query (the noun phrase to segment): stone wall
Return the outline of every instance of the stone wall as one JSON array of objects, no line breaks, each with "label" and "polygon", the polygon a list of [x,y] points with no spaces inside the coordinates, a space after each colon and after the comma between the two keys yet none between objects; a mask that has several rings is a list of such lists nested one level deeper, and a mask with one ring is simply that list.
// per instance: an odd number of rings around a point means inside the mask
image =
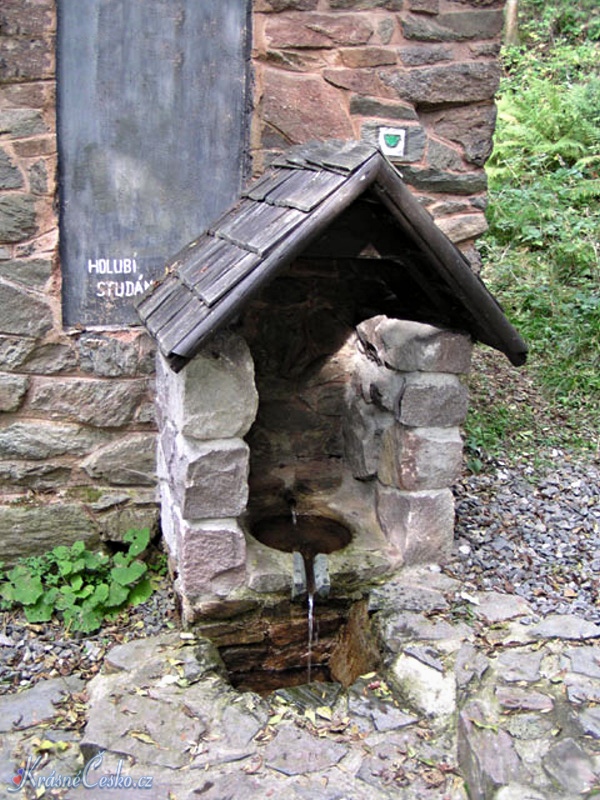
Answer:
[{"label": "stone wall", "polygon": [[479,263],[471,241],[485,230],[486,179],[483,166],[490,152],[495,121],[494,95],[501,75],[497,58],[503,19],[504,0],[254,0],[255,113],[252,143],[255,167],[259,171],[272,154],[293,143],[325,138],[365,139],[377,144],[380,128],[405,131],[405,153],[395,160],[406,182],[412,186],[447,235]]},{"label": "stone wall", "polygon": [[118,539],[129,527],[157,524],[155,489],[155,431],[153,394],[154,348],[148,337],[138,329],[116,332],[62,329],[56,203],[57,177],[54,38],[57,12],[53,0],[3,0],[0,12],[0,534],[4,561],[11,563],[16,557],[81,538],[96,542],[100,537]]},{"label": "stone wall", "polygon": [[[61,315],[61,275],[58,255],[54,39],[56,23],[55,0],[3,0],[0,13],[0,524],[4,560],[80,538],[119,538],[129,526],[158,524],[155,490],[154,346],[138,327],[124,330],[63,329]],[[254,62],[255,101],[252,142],[255,171],[260,172],[269,157],[289,143],[331,137],[372,139],[382,125],[407,129],[407,148],[402,171],[450,237],[469,250],[471,239],[484,229],[485,183],[483,164],[489,151],[494,120],[493,97],[499,74],[496,58],[503,0],[254,0]]]}]

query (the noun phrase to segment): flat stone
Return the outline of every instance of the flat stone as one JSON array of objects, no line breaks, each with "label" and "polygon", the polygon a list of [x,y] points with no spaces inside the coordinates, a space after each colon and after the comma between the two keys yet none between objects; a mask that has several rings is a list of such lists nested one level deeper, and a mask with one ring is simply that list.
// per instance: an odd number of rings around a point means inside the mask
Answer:
[{"label": "flat stone", "polygon": [[593,706],[586,709],[580,714],[578,715],[577,720],[584,734],[591,736],[596,740],[600,739],[600,707],[596,706]]},{"label": "flat stone", "polygon": [[404,181],[420,191],[464,195],[471,195],[487,191],[487,179],[485,171],[459,174],[454,172],[440,171],[430,167],[421,168],[416,166],[406,165],[402,170]]},{"label": "flat stone", "polygon": [[489,667],[490,662],[486,656],[475,648],[470,642],[464,642],[457,654],[454,667],[457,684],[459,688],[465,688],[471,681],[475,677],[480,680]]},{"label": "flat stone", "polygon": [[433,19],[421,16],[405,16],[402,21],[402,26],[404,38],[422,41],[464,41],[470,39],[485,39],[494,38],[500,35],[503,24],[503,17],[502,10],[476,10],[457,13],[449,13],[439,14]]},{"label": "flat stone", "polygon": [[15,189],[21,188],[24,182],[22,174],[9,155],[5,150],[0,149],[0,190]]},{"label": "flat stone", "polygon": [[83,467],[90,477],[114,485],[151,486],[155,485],[156,481],[155,467],[156,463],[156,434],[130,434],[122,437],[115,443],[110,444],[96,451],[83,463]]},{"label": "flat stone", "polygon": [[106,656],[104,669],[106,673],[122,672],[131,673],[139,670],[142,665],[146,666],[150,660],[155,660],[157,667],[152,674],[159,677],[162,673],[162,666],[168,650],[172,648],[177,648],[180,643],[179,635],[175,633],[169,633],[143,639],[136,639],[121,645],[116,645],[109,650]]},{"label": "flat stone", "polygon": [[532,628],[531,634],[537,638],[543,638],[548,639],[555,638],[565,640],[577,640],[582,641],[600,637],[600,626],[573,615],[569,615],[551,614]]},{"label": "flat stone", "polygon": [[546,713],[552,710],[554,706],[553,699],[547,695],[534,691],[512,687],[506,687],[498,686],[495,691],[496,697],[502,707],[508,710],[531,711],[537,711],[542,713]]},{"label": "flat stone", "polygon": [[[52,328],[54,321],[52,311],[49,304],[28,292],[25,288],[19,288],[6,284],[0,280],[0,306],[3,310],[2,317],[0,321],[0,332],[4,334],[10,334],[35,338],[43,336]],[[0,218],[0,241],[2,238],[1,222]]]},{"label": "flat stone", "polygon": [[376,497],[376,508],[378,519],[390,544],[398,550],[405,565],[433,562],[437,562],[451,551],[454,526],[454,499],[449,489],[408,492],[378,485]]},{"label": "flat stone", "polygon": [[394,660],[390,673],[390,678],[403,700],[408,703],[410,707],[419,713],[434,718],[437,724],[442,718],[453,714],[456,708],[456,686],[453,674],[443,674],[436,668],[424,663],[421,659],[402,653]]},{"label": "flat stone", "polygon": [[547,795],[542,794],[532,787],[512,782],[511,783],[499,789],[497,793],[493,795],[493,800],[548,800]]},{"label": "flat stone", "polygon": [[481,618],[491,624],[500,622],[531,614],[531,608],[527,602],[518,595],[511,595],[494,592],[481,592],[476,595],[479,603],[473,607],[473,611],[477,617]]},{"label": "flat stone", "polygon": [[313,737],[306,732],[291,725],[287,725],[279,730],[276,737],[267,745],[264,752],[265,764],[270,768],[289,776],[322,771],[338,763],[348,753],[348,747],[333,742],[329,739]]},{"label": "flat stone", "polygon": [[27,354],[20,366],[20,371],[28,374],[39,375],[56,375],[68,372],[76,372],[78,365],[77,356],[71,344],[51,343],[42,343],[35,346]]},{"label": "flat stone", "polygon": [[37,231],[37,219],[35,209],[34,199],[28,195],[16,194],[0,195],[0,241],[11,243],[21,242],[32,237]]},{"label": "flat stone", "polygon": [[576,704],[592,702],[595,703],[600,703],[600,680],[577,675],[570,673],[564,679],[567,697],[569,701]]},{"label": "flat stone", "polygon": [[205,440],[245,436],[255,419],[258,406],[258,396],[254,382],[254,366],[248,346],[242,338],[232,333],[224,332],[213,337],[210,347],[204,347],[180,373],[174,373],[160,355],[157,359],[157,403],[159,407],[159,415],[168,418],[178,431],[190,437]]},{"label": "flat stone", "polygon": [[468,407],[468,391],[456,375],[426,374],[412,374],[407,376],[404,392],[400,400],[400,408],[398,421],[404,425],[412,427],[453,427],[462,423],[465,419]]},{"label": "flat stone", "polygon": [[398,97],[413,103],[430,107],[440,104],[455,102],[464,105],[491,99],[496,93],[501,73],[499,65],[494,62],[481,63],[477,62],[456,62],[447,64],[417,68],[380,71],[381,80],[388,86],[397,92]]},{"label": "flat stone", "polygon": [[466,160],[479,166],[483,166],[492,151],[492,142],[496,120],[496,107],[492,104],[485,104],[474,107],[450,108],[424,115],[428,124],[432,126],[436,134],[459,144],[463,148]]},{"label": "flat stone", "polygon": [[382,440],[384,432],[394,422],[391,414],[380,410],[376,405],[366,402],[360,398],[355,398],[351,402],[343,422],[343,434],[345,457],[354,477],[360,479],[372,477],[377,473],[381,451]]},{"label": "flat stone", "polygon": [[4,277],[11,281],[20,283],[27,287],[43,288],[51,277],[52,265],[50,260],[42,259],[19,259],[13,260],[0,261],[0,277]]},{"label": "flat stone", "polygon": [[370,96],[394,99],[394,94],[381,79],[381,71],[389,68],[384,67],[378,68],[349,69],[345,68],[330,68],[322,70],[322,77],[329,84],[353,93]]},{"label": "flat stone", "polygon": [[469,371],[473,344],[468,336],[419,322],[391,319],[383,315],[378,315],[359,324],[357,328],[359,339],[367,346],[374,349],[380,362],[393,369],[404,372],[465,373]]},{"label": "flat stone", "polygon": [[51,80],[55,78],[55,62],[53,50],[53,38],[49,36],[39,38],[26,36],[12,37],[2,36],[0,40],[0,82],[5,83],[44,80]]},{"label": "flat stone", "polygon": [[445,646],[449,640],[459,642],[469,637],[472,631],[464,624],[453,625],[443,620],[431,620],[422,615],[413,612],[391,613],[378,621],[381,637],[388,649],[392,652],[398,652],[407,644],[407,640],[437,641],[444,642]]},{"label": "flat stone", "polygon": [[417,115],[413,106],[408,104],[390,101],[359,95],[353,95],[350,100],[350,114],[368,117],[376,117],[380,119],[395,122],[399,120],[417,120]]},{"label": "flat stone", "polygon": [[3,695],[0,699],[0,733],[5,733],[12,730],[29,728],[51,720],[57,716],[59,712],[57,706],[71,694],[81,691],[84,687],[84,681],[74,676],[63,678],[54,678],[40,681],[31,688],[17,694]]},{"label": "flat stone", "polygon": [[37,134],[47,133],[48,129],[41,112],[33,109],[20,109],[12,108],[3,110],[0,114],[0,135],[6,135],[11,138],[24,138],[33,136]]},{"label": "flat stone", "polygon": [[391,11],[398,11],[402,10],[404,0],[329,0],[329,4],[332,9],[366,10],[369,9],[382,8]]},{"label": "flat stone", "polygon": [[509,683],[522,681],[529,682],[536,682],[540,677],[540,667],[543,656],[543,652],[518,649],[510,649],[500,653],[494,665],[499,677],[504,681]]},{"label": "flat stone", "polygon": [[313,139],[327,139],[331,138],[350,139],[355,135],[350,119],[342,105],[339,93],[325,82],[315,77],[303,75],[287,75],[279,70],[265,69],[263,104],[263,119],[267,125],[271,125],[285,136],[289,142],[297,143]]},{"label": "flat stone", "polygon": [[44,504],[4,505],[0,506],[0,531],[2,531],[2,557],[6,564],[13,564],[18,558],[43,553],[58,545],[70,545],[79,540],[85,541],[89,547],[99,546],[100,542],[97,523],[91,519],[81,504],[63,502],[59,504]]},{"label": "flat stone", "polygon": [[481,800],[494,796],[495,791],[506,784],[519,781],[523,770],[519,757],[509,734],[493,725],[493,720],[481,704],[471,700],[460,713],[458,725],[458,756],[460,768],[472,797]]},{"label": "flat stone", "polygon": [[591,761],[583,749],[573,739],[569,738],[561,741],[554,745],[543,759],[543,766],[546,772],[566,791],[579,795],[589,791],[596,784],[596,778]]},{"label": "flat stone", "polygon": [[145,380],[107,381],[90,379],[68,378],[55,379],[49,378],[39,378],[32,386],[30,404],[31,410],[43,412],[50,419],[66,419],[100,427],[118,427],[133,421],[137,408],[147,392],[148,386]]},{"label": "flat stone", "polygon": [[440,658],[440,654],[431,646],[423,646],[411,645],[404,648],[404,653],[409,656],[415,658],[422,663],[436,670],[442,674],[445,670],[443,662]]},{"label": "flat stone", "polygon": [[384,609],[400,611],[401,610],[421,612],[425,612],[446,610],[449,606],[444,596],[440,591],[417,586],[405,585],[404,580],[402,576],[398,579],[394,580],[372,590],[369,596],[369,612]]},{"label": "flat stone", "polygon": [[83,456],[104,441],[101,434],[78,425],[64,424],[53,424],[42,421],[34,422],[17,422],[0,431],[0,458],[5,459],[44,460],[63,455]]},{"label": "flat stone", "polygon": [[376,697],[365,696],[361,693],[350,691],[348,703],[348,710],[349,714],[368,719],[377,731],[383,732],[407,727],[418,722],[419,717],[405,713],[390,702],[386,702]]},{"label": "flat stone", "polygon": [[534,712],[527,713],[523,712],[516,714],[508,714],[503,726],[512,737],[521,741],[543,741],[545,737],[550,736],[552,731],[556,725],[556,721],[554,715],[548,714],[544,715]]},{"label": "flat stone", "polygon": [[576,648],[569,648],[564,652],[565,664],[574,673],[581,674],[593,678],[600,678],[600,647],[594,646],[585,646]]},{"label": "flat stone", "polygon": [[339,51],[342,63],[347,67],[352,68],[359,68],[389,65],[395,65],[397,62],[397,54],[395,48],[375,47],[372,46],[368,47],[361,47],[343,48]]},{"label": "flat stone", "polygon": [[109,334],[93,333],[84,333],[77,342],[77,347],[82,371],[93,374],[99,377],[116,377],[133,376],[139,373],[140,360],[145,357],[145,353],[140,353],[140,344],[141,336],[133,336],[125,340],[108,335]]},{"label": "flat stone", "polygon": [[449,239],[455,243],[462,242],[470,239],[474,239],[484,234],[488,229],[488,224],[484,214],[464,214],[459,216],[453,217],[440,218],[436,219],[436,224]]},{"label": "flat stone", "polygon": [[407,8],[411,11],[417,13],[437,15],[439,12],[440,0],[407,0]]},{"label": "flat stone", "polygon": [[254,11],[259,12],[278,12],[291,10],[304,11],[310,11],[316,9],[319,0],[255,0]]},{"label": "flat stone", "polygon": [[23,401],[29,385],[29,379],[25,377],[21,376],[5,374],[0,374],[0,412],[13,412],[19,409]]},{"label": "flat stone", "polygon": [[377,475],[383,484],[408,491],[439,489],[452,486],[459,476],[462,468],[463,444],[457,428],[407,428],[398,424],[386,429],[382,437],[381,455]]},{"label": "flat stone", "polygon": [[[410,125],[408,124],[402,127],[405,137],[405,142],[404,151],[401,155],[393,156],[394,162],[404,163],[420,161],[423,157],[427,140],[424,129],[419,125]],[[371,143],[375,146],[379,146],[380,142],[380,131],[383,123],[387,122],[388,126],[392,126],[395,129],[399,127],[397,121],[393,120],[386,120],[381,122],[366,122],[361,125],[361,139]]]},{"label": "flat stone", "polygon": [[265,36],[270,48],[330,48],[342,46],[367,44],[373,33],[373,28],[364,15],[348,14],[297,14],[291,13],[284,16],[269,18],[265,28]]}]

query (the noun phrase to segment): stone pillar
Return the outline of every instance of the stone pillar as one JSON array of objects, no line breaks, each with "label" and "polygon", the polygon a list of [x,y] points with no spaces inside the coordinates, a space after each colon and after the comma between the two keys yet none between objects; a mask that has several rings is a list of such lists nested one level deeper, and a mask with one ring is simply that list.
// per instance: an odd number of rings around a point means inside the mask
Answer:
[{"label": "stone pillar", "polygon": [[157,415],[159,423],[158,470],[160,478],[163,534],[176,578],[176,588],[182,602],[185,617],[190,620],[197,604],[223,597],[245,582],[245,535],[237,520],[246,510],[248,495],[249,448],[242,438],[249,430],[256,416],[258,405],[253,362],[245,341],[234,333],[219,333],[179,374],[174,373],[160,354],[157,363]]},{"label": "stone pillar", "polygon": [[[377,516],[384,533],[404,564],[441,560],[451,549],[454,523],[454,502],[450,488],[459,476],[462,462],[462,441],[458,427],[465,419],[467,408],[467,391],[459,376],[468,372],[472,346],[469,336],[419,323],[378,316],[364,322],[357,327],[359,352],[357,356],[353,395],[350,402],[345,435],[347,460],[356,478],[374,480]],[[356,419],[361,420],[361,436],[357,436]]]}]

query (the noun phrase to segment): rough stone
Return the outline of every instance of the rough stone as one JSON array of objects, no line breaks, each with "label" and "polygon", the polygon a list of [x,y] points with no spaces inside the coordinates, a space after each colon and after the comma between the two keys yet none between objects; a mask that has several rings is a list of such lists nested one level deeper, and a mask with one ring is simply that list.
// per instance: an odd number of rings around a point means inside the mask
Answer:
[{"label": "rough stone", "polygon": [[350,101],[350,113],[354,115],[359,115],[369,117],[376,117],[381,119],[395,122],[398,120],[417,120],[417,115],[412,105],[389,101],[381,100],[361,95],[353,95]]},{"label": "rough stone", "polygon": [[253,8],[255,12],[277,12],[293,10],[298,11],[310,11],[315,10],[318,4],[318,0],[255,0]]},{"label": "rough stone", "polygon": [[352,68],[360,68],[393,65],[397,64],[397,54],[395,49],[391,48],[372,47],[355,47],[346,49],[344,48],[339,51],[340,58],[345,67]]},{"label": "rough stone", "polygon": [[180,587],[184,596],[192,600],[207,593],[226,596],[243,581],[246,551],[244,533],[234,519],[196,523],[189,523],[177,517],[175,524],[180,542],[178,565]]},{"label": "rough stone", "polygon": [[475,701],[470,701],[459,714],[458,733],[458,747],[459,763],[466,782],[469,787],[469,793],[472,800],[486,800],[494,795],[495,790],[511,782],[518,782],[522,773],[522,766],[511,738],[504,730],[496,728],[483,706]]},{"label": "rough stone", "polygon": [[455,674],[457,685],[461,689],[467,687],[474,677],[480,680],[489,668],[489,660],[469,642],[465,642],[461,647],[457,654],[455,662]]},{"label": "rough stone", "polygon": [[459,144],[464,148],[466,160],[480,167],[484,165],[492,150],[494,130],[496,123],[496,105],[485,102],[483,105],[454,108],[449,108],[424,116],[424,121],[432,126],[436,134]]},{"label": "rough stone", "polygon": [[553,710],[554,704],[553,699],[543,693],[520,688],[500,686],[496,688],[495,695],[501,707],[510,711],[537,711],[543,713],[547,713]]},{"label": "rough stone", "polygon": [[[393,156],[394,162],[415,162],[421,160],[425,151],[426,137],[425,133],[422,127],[418,125],[407,125],[402,128],[405,132],[405,149],[401,156]],[[387,121],[387,125],[395,128],[399,127],[396,120],[387,120],[380,122],[366,122],[361,125],[361,138],[376,146],[379,146],[379,135],[380,129]]]},{"label": "rough stone", "polygon": [[11,334],[29,337],[35,337],[42,336],[53,327],[53,315],[50,307],[45,301],[23,289],[10,286],[0,280],[0,306],[3,310],[2,316],[0,320],[0,331],[5,334]]},{"label": "rough stone", "polygon": [[469,214],[456,217],[436,218],[436,224],[451,241],[455,243],[477,238],[486,232],[488,228],[488,224],[484,214]]},{"label": "rough stone", "polygon": [[70,545],[79,540],[86,541],[90,547],[99,544],[97,525],[86,512],[83,505],[63,502],[59,504],[37,505],[8,505],[0,506],[0,535],[3,544],[2,551],[3,560],[8,564],[14,563],[19,558],[31,555],[38,555],[59,544]]},{"label": "rough stone", "polygon": [[18,194],[0,195],[0,241],[11,243],[21,242],[33,236],[37,231],[37,221],[34,200],[30,196]]},{"label": "rough stone", "polygon": [[426,612],[448,610],[448,602],[440,591],[419,586],[406,585],[404,573],[401,578],[387,582],[384,586],[373,589],[369,596],[369,611],[373,612],[384,607],[389,607],[411,611]]},{"label": "rough stone", "polygon": [[19,138],[28,137],[43,133],[47,133],[48,129],[45,123],[41,112],[30,109],[8,109],[0,112],[0,135],[4,135],[12,138]]},{"label": "rough stone", "polygon": [[491,624],[501,622],[521,616],[525,616],[531,613],[531,608],[525,599],[517,595],[502,594],[497,592],[485,592],[478,595],[479,603],[473,609],[476,616],[485,620]]},{"label": "rough stone", "polygon": [[53,18],[51,6],[45,1],[40,3],[32,2],[23,3],[12,0],[5,0],[2,11],[2,17],[0,21],[0,33],[4,36],[9,37],[24,36],[34,38],[49,32],[53,27]]},{"label": "rough stone", "polygon": [[431,718],[435,718],[435,724],[445,723],[445,719],[456,711],[456,686],[453,674],[444,674],[435,668],[410,655],[403,653],[396,658],[391,667],[390,678],[399,693],[412,709]]},{"label": "rough stone", "polygon": [[264,756],[266,765],[270,768],[289,776],[296,775],[324,770],[338,763],[348,753],[348,748],[329,739],[315,739],[307,733],[292,725],[287,725],[279,730],[275,739],[266,746]]},{"label": "rough stone", "polygon": [[566,640],[584,640],[598,638],[600,637],[600,626],[572,615],[551,614],[532,628],[531,632],[534,637],[547,639],[554,638]]},{"label": "rough stone", "polygon": [[457,13],[451,12],[437,15],[435,20],[420,16],[406,16],[402,21],[402,27],[405,38],[423,41],[464,41],[470,39],[492,39],[500,35],[503,25],[503,14],[501,10],[474,10]]},{"label": "rough stone", "polygon": [[236,517],[245,511],[248,497],[249,447],[242,439],[228,439],[209,442],[199,442],[179,436],[176,454],[170,466],[171,481],[174,493],[183,515],[187,519],[216,519],[228,517]]},{"label": "rough stone", "polygon": [[379,479],[383,484],[408,491],[415,491],[427,489],[441,489],[452,485],[459,476],[462,464],[462,440],[458,430],[453,428],[405,428],[399,425],[395,425],[384,432],[378,474]]},{"label": "rough stone", "polygon": [[354,477],[362,479],[374,476],[377,472],[381,450],[382,437],[385,430],[393,423],[393,419],[389,413],[383,412],[372,404],[367,404],[360,398],[356,398],[350,405],[348,412],[344,420],[343,434],[344,438],[345,457]]},{"label": "rough stone", "polygon": [[47,417],[57,419],[69,419],[100,427],[118,427],[133,421],[137,407],[147,392],[147,383],[142,380],[117,381],[71,378],[42,378],[33,382],[31,393],[30,406],[32,410],[43,412]]},{"label": "rough stone", "polygon": [[54,79],[53,41],[50,36],[42,38],[20,37],[0,37],[0,83],[7,83],[11,81],[19,81]]},{"label": "rough stone", "polygon": [[342,46],[367,44],[373,33],[373,29],[370,23],[363,15],[313,14],[297,14],[291,13],[281,17],[273,17],[268,19],[265,29],[265,35],[270,48],[330,48]]},{"label": "rough stone", "polygon": [[118,377],[137,375],[139,358],[138,345],[138,336],[132,340],[126,340],[105,334],[97,333],[86,333],[81,336],[77,344],[82,371],[94,374],[98,377]]},{"label": "rough stone", "polygon": [[399,11],[402,9],[404,0],[329,0],[329,4],[332,9],[364,10],[378,8],[382,8],[391,11]]},{"label": "rough stone", "polygon": [[128,434],[117,442],[106,446],[96,451],[84,462],[83,467],[90,477],[106,482],[112,485],[151,486],[156,483],[155,468],[156,438],[154,434]]},{"label": "rough stone", "polygon": [[591,790],[596,782],[596,778],[591,761],[583,749],[572,739],[568,738],[561,741],[553,746],[543,760],[544,770],[566,791],[580,795]]},{"label": "rough stone", "polygon": [[532,787],[512,782],[498,790],[494,795],[493,800],[548,800],[546,795],[542,794]]},{"label": "rough stone", "polygon": [[254,367],[248,347],[242,338],[232,334],[218,334],[212,339],[210,347],[206,347],[179,373],[174,373],[160,355],[157,361],[157,402],[159,415],[169,419],[185,436],[206,440],[242,436],[247,433],[255,419],[258,406],[258,396],[254,382]]},{"label": "rough stone", "polygon": [[439,12],[439,0],[407,0],[407,6],[408,10],[417,13],[437,15]]},{"label": "rough stone", "polygon": [[19,409],[22,403],[27,391],[29,383],[29,379],[23,376],[0,374],[0,412],[13,412]]},{"label": "rough stone", "polygon": [[150,496],[139,491],[129,490],[129,495],[120,502],[116,502],[107,510],[97,508],[104,502],[109,503],[106,495],[91,506],[93,511],[97,512],[96,517],[100,535],[103,541],[116,542],[123,542],[125,534],[131,530],[149,529],[153,537],[159,530],[160,509],[153,491]]},{"label": "rough stone", "polygon": [[13,189],[17,189],[22,187],[24,182],[22,175],[19,169],[14,163],[6,151],[0,149],[0,190]]},{"label": "rough stone", "polygon": [[452,49],[446,45],[430,44],[422,44],[417,46],[409,46],[399,47],[398,52],[401,63],[407,66],[414,67],[435,64],[453,60],[454,56]]},{"label": "rough stone", "polygon": [[449,489],[414,492],[406,492],[378,485],[377,490],[377,516],[390,544],[398,550],[406,565],[428,562],[438,562],[448,554],[452,545],[454,522],[454,503],[452,493]]},{"label": "rough stone", "polygon": [[39,288],[43,288],[51,276],[52,266],[51,261],[44,259],[20,259],[15,261],[9,260],[0,262],[0,277],[4,277],[12,281],[16,281],[28,287]]},{"label": "rough stone", "polygon": [[600,647],[588,646],[573,648],[567,649],[564,654],[565,658],[564,660],[565,666],[569,666],[572,672],[594,678],[600,678]]},{"label": "rough stone", "polygon": [[449,103],[459,103],[463,105],[491,99],[497,90],[501,73],[499,65],[494,62],[485,63],[458,62],[450,64],[410,69],[382,70],[379,73],[381,79],[386,85],[395,90],[400,98],[421,106],[429,107]]},{"label": "rough stone", "polygon": [[44,160],[40,160],[31,166],[28,171],[30,190],[35,195],[43,195],[48,194],[48,169]]},{"label": "rough stone", "polygon": [[[366,68],[359,70],[343,68],[331,68],[322,70],[322,76],[327,83],[339,88],[361,95],[388,98],[393,97],[393,92],[381,81],[378,68]],[[336,92],[334,102],[341,107],[342,105],[340,96]]]},{"label": "rough stone", "polygon": [[542,659],[544,655],[542,651],[534,651],[515,649],[501,653],[498,657],[496,664],[496,668],[503,681],[510,682],[536,682],[540,677],[540,668]]},{"label": "rough stone", "polygon": [[405,425],[413,427],[451,427],[462,424],[466,416],[468,404],[468,392],[457,376],[451,375],[443,375],[432,373],[407,375],[404,393],[400,402],[399,422]]},{"label": "rough stone", "polygon": [[466,335],[407,320],[396,320],[380,315],[361,323],[357,327],[358,336],[368,349],[373,349],[379,361],[396,370],[406,372],[418,371],[461,374],[469,372],[472,349],[472,342]]},{"label": "rough stone", "polygon": [[578,717],[578,722],[584,734],[591,736],[596,740],[600,740],[600,706],[586,708]]},{"label": "rough stone", "polygon": [[423,168],[407,165],[401,169],[404,181],[419,190],[440,193],[445,193],[463,195],[471,195],[486,191],[487,187],[487,178],[485,172],[463,173],[459,174],[451,172],[441,172],[429,167]]},{"label": "rough stone", "polygon": [[85,685],[82,679],[72,676],[64,678],[54,678],[41,681],[31,688],[17,694],[5,695],[0,698],[0,733],[5,733],[15,729],[26,729],[51,720],[57,716],[58,712],[57,705],[66,699],[70,694],[81,691]]},{"label": "rough stone", "polygon": [[441,171],[449,171],[464,172],[470,170],[463,160],[462,155],[454,145],[450,146],[433,138],[430,138],[427,151],[427,165]]},{"label": "rough stone", "polygon": [[67,454],[78,456],[87,454],[103,440],[99,433],[76,425],[53,424],[42,420],[33,422],[17,422],[0,431],[0,459],[18,459],[40,461]]}]

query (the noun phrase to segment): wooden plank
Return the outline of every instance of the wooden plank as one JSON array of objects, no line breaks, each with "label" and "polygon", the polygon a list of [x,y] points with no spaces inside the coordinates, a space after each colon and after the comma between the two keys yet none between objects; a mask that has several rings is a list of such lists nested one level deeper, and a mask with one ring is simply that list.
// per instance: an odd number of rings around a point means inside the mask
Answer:
[{"label": "wooden plank", "polygon": [[487,289],[479,277],[474,274],[465,258],[435,224],[432,218],[418,203],[410,193],[392,166],[382,159],[382,166],[373,190],[402,226],[436,269],[439,279],[448,286],[450,291],[465,308],[472,320],[472,334],[481,341],[505,353],[515,366],[526,363],[527,345],[507,319],[500,306]]},{"label": "wooden plank", "polygon": [[194,330],[198,323],[206,319],[210,313],[208,308],[197,298],[189,294],[189,301],[179,312],[176,319],[171,320],[170,324],[166,326],[155,335],[162,352],[168,355],[179,342],[188,335],[190,331]]},{"label": "wooden plank", "polygon": [[263,255],[306,218],[306,214],[297,210],[257,203],[252,213],[246,214],[237,220],[232,220],[226,227],[219,229],[218,235],[237,245],[257,254]]},{"label": "wooden plank", "polygon": [[227,238],[227,232],[233,225],[237,225],[248,216],[252,216],[262,204],[254,201],[248,198],[242,198],[236,205],[231,208],[210,227],[209,234],[216,237],[221,235],[224,231],[222,238]]},{"label": "wooden plank", "polygon": [[244,257],[231,264],[227,269],[223,269],[217,274],[210,273],[205,280],[198,284],[195,288],[195,292],[208,306],[212,306],[236,285],[241,280],[249,274],[261,261],[261,256],[254,253],[247,253]]},{"label": "wooden plank", "polygon": [[344,183],[345,177],[340,175],[324,172],[296,171],[286,182],[281,184],[266,196],[266,202],[274,204],[292,207],[302,211],[309,212]]},{"label": "wooden plank", "polygon": [[146,325],[155,335],[179,315],[181,311],[188,303],[192,295],[191,291],[186,287],[179,283],[174,290],[146,319]]},{"label": "wooden plank", "polygon": [[225,269],[246,253],[225,240],[217,238],[209,237],[204,247],[197,253],[190,262],[179,269],[178,274],[183,283],[193,289],[199,283],[204,280],[207,274],[218,268],[221,263]]},{"label": "wooden plank", "polygon": [[270,170],[257,181],[253,183],[243,195],[257,201],[262,201],[274,189],[282,183],[286,181],[291,173],[295,173],[295,170],[285,169]]},{"label": "wooden plank", "polygon": [[139,316],[144,322],[153,313],[177,290],[179,283],[174,276],[169,276],[158,285],[139,298],[136,304],[136,308]]},{"label": "wooden plank", "polygon": [[372,184],[376,177],[382,157],[376,153],[331,196],[307,216],[300,236],[288,237],[281,247],[275,248],[250,275],[248,280],[241,281],[212,308],[209,316],[201,322],[169,352],[166,353],[180,369],[184,359],[192,358],[207,338],[224,325],[285,267],[302,253],[305,248],[322,234],[343,209],[349,205]]},{"label": "wooden plank", "polygon": [[355,170],[377,151],[372,145],[362,142],[344,142],[337,145],[333,143],[331,147],[322,150],[316,149],[314,155],[315,160],[309,159],[311,163],[319,163],[322,167],[338,170],[344,172],[351,172]]}]

